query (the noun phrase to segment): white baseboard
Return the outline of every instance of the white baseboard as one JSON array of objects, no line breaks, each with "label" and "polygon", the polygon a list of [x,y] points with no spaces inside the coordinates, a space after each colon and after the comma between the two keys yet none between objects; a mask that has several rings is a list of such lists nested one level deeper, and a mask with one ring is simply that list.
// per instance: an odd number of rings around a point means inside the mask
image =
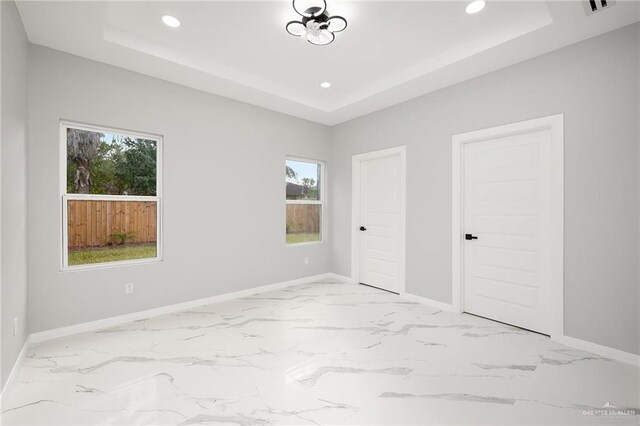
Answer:
[{"label": "white baseboard", "polygon": [[552,340],[574,348],[589,352],[614,360],[630,364],[640,368],[640,355],[635,354],[616,349],[565,335],[557,337],[552,337]]},{"label": "white baseboard", "polygon": [[413,301],[432,307],[439,309],[443,311],[455,313],[461,313],[453,307],[453,305],[446,303],[419,296],[410,293],[404,292],[401,293],[401,297]]},{"label": "white baseboard", "polygon": [[21,367],[28,352],[29,347],[31,343],[31,336],[29,335],[25,340],[24,344],[19,354],[7,379],[2,388],[2,391],[0,395],[0,406],[4,406],[4,399],[7,394],[7,391],[11,386],[16,377],[17,373]]},{"label": "white baseboard", "polygon": [[337,280],[345,282],[343,283],[347,283],[351,284],[355,283],[355,279],[354,281],[351,277],[344,276],[339,274],[332,273],[328,273],[330,274],[326,274],[331,278]]},{"label": "white baseboard", "polygon": [[276,283],[248,289],[185,302],[118,316],[55,329],[32,333],[30,337],[30,342],[35,343],[81,333],[95,331],[161,315],[178,312],[202,306],[280,289],[296,285],[316,282],[328,278],[332,279],[336,278],[334,274],[326,273],[283,282]]}]

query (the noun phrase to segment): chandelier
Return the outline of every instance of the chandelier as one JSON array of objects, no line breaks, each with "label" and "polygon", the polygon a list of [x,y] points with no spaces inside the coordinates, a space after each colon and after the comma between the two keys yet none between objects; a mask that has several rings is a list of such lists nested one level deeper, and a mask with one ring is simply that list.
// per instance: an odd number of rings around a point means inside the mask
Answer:
[{"label": "chandelier", "polygon": [[343,31],[347,26],[347,21],[342,16],[330,16],[326,10],[326,0],[293,0],[293,9],[302,17],[300,21],[291,21],[287,23],[286,28],[287,32],[293,36],[305,38],[308,42],[314,45],[327,45],[334,41],[335,37],[335,33]]}]

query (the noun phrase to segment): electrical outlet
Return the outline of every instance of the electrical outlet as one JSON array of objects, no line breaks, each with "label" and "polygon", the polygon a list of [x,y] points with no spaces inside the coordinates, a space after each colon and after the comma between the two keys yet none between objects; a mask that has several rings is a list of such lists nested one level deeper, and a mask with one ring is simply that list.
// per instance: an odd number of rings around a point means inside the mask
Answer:
[{"label": "electrical outlet", "polygon": [[132,283],[126,283],[125,286],[125,294],[130,294],[134,293],[134,284]]},{"label": "electrical outlet", "polygon": [[304,264],[307,265],[309,264],[309,257],[304,257]]},{"label": "electrical outlet", "polygon": [[18,317],[15,317],[13,323],[13,336],[17,336],[18,328]]}]

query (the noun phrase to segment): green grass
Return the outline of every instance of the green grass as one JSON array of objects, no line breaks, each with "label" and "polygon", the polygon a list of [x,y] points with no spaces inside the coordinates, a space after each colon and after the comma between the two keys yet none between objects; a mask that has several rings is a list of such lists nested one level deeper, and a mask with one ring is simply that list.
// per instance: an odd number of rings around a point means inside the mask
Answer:
[{"label": "green grass", "polygon": [[306,234],[304,233],[286,234],[286,240],[287,244],[305,243],[306,242],[320,241],[320,233],[312,233]]},{"label": "green grass", "polygon": [[75,265],[79,265],[111,262],[150,258],[156,257],[156,244],[152,245],[131,245],[81,249],[69,251],[68,258],[68,263],[70,266]]}]

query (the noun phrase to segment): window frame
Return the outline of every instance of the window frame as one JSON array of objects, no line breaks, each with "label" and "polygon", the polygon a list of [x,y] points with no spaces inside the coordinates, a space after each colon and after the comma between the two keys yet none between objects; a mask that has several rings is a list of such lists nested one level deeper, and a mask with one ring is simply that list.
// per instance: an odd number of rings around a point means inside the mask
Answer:
[{"label": "window frame", "polygon": [[[163,176],[162,172],[164,139],[162,135],[133,131],[107,126],[85,124],[67,120],[61,120],[59,125],[60,129],[60,176],[59,199],[61,203],[60,240],[61,238],[60,272],[91,270],[162,262],[163,258],[163,211],[161,202],[163,187]],[[118,134],[156,141],[156,196],[151,196],[110,195],[90,194],[73,194],[67,193],[67,132],[69,128],[102,133]],[[68,204],[69,200],[135,201],[147,201],[156,202],[156,256],[152,258],[136,259],[120,261],[75,265],[68,265]]]},{"label": "window frame", "polygon": [[[327,178],[326,165],[324,161],[309,158],[286,155],[285,160],[285,167],[288,160],[316,164],[320,165],[320,183],[319,200],[287,200],[286,195],[286,183],[285,186],[285,236],[284,242],[286,247],[297,247],[321,244],[325,243],[327,239],[326,236],[327,232],[326,217],[327,200],[326,199],[326,186]],[[290,204],[315,205],[320,205],[320,239],[316,241],[312,241],[300,243],[288,243],[286,240],[286,206]]]}]

